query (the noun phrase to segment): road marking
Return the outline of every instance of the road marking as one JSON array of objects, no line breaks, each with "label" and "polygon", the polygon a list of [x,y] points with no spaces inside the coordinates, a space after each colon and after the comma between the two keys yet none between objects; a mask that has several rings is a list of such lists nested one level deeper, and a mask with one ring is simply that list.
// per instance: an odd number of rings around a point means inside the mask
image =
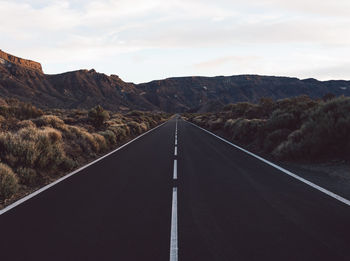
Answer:
[{"label": "road marking", "polygon": [[173,179],[176,180],[177,178],[177,161],[175,158],[174,160],[173,175]]},{"label": "road marking", "polygon": [[11,204],[4,208],[4,209],[0,210],[0,215],[1,215],[21,204],[30,199],[61,182],[70,177],[76,174],[86,168],[109,156],[114,153],[120,150],[143,136],[167,123],[169,121],[167,121],[150,130],[142,134],[130,141],[114,150],[99,158],[89,163],[70,173],[47,185],[26,196]]},{"label": "road marking", "polygon": [[[172,200],[172,204],[171,225],[170,246],[170,261],[178,261],[178,231],[177,210],[177,188],[175,184],[173,188]],[[177,161],[178,160],[174,159],[173,174],[173,180],[177,180]],[[177,118],[176,120],[175,140],[175,144],[174,155],[177,156]]]},{"label": "road marking", "polygon": [[259,156],[234,144],[219,136],[209,131],[194,124],[190,122],[187,122],[198,128],[208,133],[225,142],[242,151],[254,157],[275,168],[292,177],[306,184],[323,193],[349,206],[350,206],[350,200],[344,198],[338,195],[307,180],[283,168]]},{"label": "road marking", "polygon": [[170,261],[177,261],[178,259],[178,230],[177,211],[177,188],[175,187],[173,188],[172,201],[172,209],[171,224],[171,228],[170,247]]}]

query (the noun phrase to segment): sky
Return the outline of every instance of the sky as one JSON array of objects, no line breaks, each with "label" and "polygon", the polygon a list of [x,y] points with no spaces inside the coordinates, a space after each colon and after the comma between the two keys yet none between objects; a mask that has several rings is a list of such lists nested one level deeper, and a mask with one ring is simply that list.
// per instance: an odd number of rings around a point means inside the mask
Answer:
[{"label": "sky", "polygon": [[0,0],[0,49],[14,55],[40,62],[45,73],[52,74],[81,69],[94,69],[99,72],[118,75],[125,81],[138,83],[178,76],[206,76],[250,74],[288,76],[302,78],[315,78],[320,80],[339,79],[350,79],[350,0],[344,0],[199,0],[58,0]]}]

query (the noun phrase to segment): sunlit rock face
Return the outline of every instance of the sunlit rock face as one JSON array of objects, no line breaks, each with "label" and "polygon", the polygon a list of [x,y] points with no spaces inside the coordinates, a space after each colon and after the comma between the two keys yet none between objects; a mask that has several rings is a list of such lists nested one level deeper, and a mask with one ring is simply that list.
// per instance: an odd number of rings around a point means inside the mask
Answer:
[{"label": "sunlit rock face", "polygon": [[7,53],[1,50],[0,51],[0,64],[4,64],[10,67],[11,67],[12,64],[27,68],[28,69],[29,69],[37,71],[41,73],[43,73],[41,64],[37,62],[17,57],[13,55]]}]

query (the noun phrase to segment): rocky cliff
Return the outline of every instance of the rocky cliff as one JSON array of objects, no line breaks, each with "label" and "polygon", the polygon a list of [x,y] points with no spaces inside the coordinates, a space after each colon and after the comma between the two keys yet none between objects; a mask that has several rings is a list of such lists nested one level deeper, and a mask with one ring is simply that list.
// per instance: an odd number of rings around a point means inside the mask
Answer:
[{"label": "rocky cliff", "polygon": [[41,73],[43,73],[41,64],[37,62],[17,57],[0,50],[0,63],[4,65],[10,66],[15,65],[23,67],[27,69],[29,69],[37,71]]}]

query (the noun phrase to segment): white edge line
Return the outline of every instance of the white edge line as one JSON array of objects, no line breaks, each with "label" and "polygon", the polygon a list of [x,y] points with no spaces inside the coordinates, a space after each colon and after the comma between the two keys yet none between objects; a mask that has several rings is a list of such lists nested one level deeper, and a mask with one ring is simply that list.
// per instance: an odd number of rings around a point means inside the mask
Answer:
[{"label": "white edge line", "polygon": [[45,186],[26,196],[20,199],[0,210],[0,215],[1,215],[16,207],[17,206],[34,197],[48,189],[68,178],[88,167],[109,156],[114,153],[133,142],[150,132],[160,127],[166,123],[169,121],[167,121],[157,126],[138,136],[132,140],[114,150],[95,160],[89,163],[70,173]]},{"label": "white edge line", "polygon": [[338,195],[305,179],[281,167],[257,155],[238,146],[215,134],[209,131],[190,122],[187,122],[198,128],[208,133],[225,142],[246,153],[256,158],[273,167],[296,179],[304,183],[337,200],[349,206],[350,206],[350,200],[349,200]]},{"label": "white edge line", "polygon": [[178,160],[174,159],[174,163],[173,174],[173,179],[176,180],[177,178],[177,161]]},{"label": "white edge line", "polygon": [[177,188],[175,187],[173,188],[172,201],[172,208],[171,227],[170,246],[170,261],[177,261],[178,259],[178,234],[177,207]]}]

